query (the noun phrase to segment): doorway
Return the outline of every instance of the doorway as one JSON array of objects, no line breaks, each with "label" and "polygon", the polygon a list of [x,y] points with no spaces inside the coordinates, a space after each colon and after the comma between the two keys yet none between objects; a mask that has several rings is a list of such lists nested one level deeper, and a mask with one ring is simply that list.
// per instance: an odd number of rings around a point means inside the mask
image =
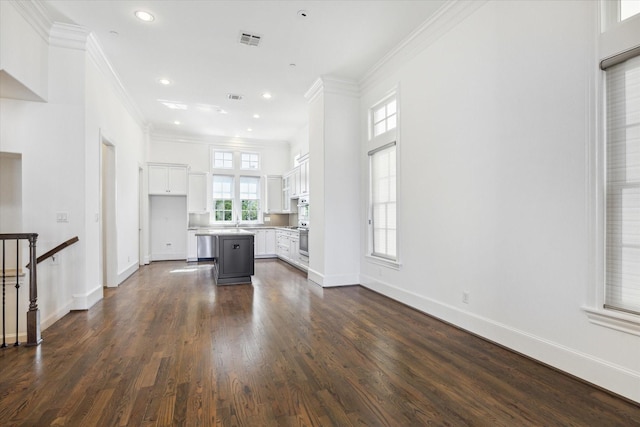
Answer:
[{"label": "doorway", "polygon": [[106,287],[114,287],[118,286],[117,275],[117,244],[116,221],[116,159],[115,146],[107,140],[102,137],[101,142],[101,211],[101,258],[102,284]]}]

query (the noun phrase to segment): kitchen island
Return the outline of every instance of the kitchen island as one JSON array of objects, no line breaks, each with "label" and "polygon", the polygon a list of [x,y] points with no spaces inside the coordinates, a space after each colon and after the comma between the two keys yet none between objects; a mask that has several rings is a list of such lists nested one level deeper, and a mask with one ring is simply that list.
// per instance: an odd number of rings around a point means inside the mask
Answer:
[{"label": "kitchen island", "polygon": [[209,256],[205,259],[213,261],[213,271],[214,281],[216,285],[226,285],[251,284],[251,277],[254,273],[254,233],[243,229],[205,229],[197,231],[198,246],[205,245],[210,249]]}]

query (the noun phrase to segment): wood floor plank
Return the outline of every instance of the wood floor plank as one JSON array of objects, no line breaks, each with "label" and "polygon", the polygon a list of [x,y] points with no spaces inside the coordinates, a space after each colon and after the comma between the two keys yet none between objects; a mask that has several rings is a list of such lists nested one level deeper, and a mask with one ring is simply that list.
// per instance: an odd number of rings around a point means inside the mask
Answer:
[{"label": "wood floor plank", "polygon": [[105,289],[105,298],[88,311],[70,313],[43,332],[45,342],[38,348],[0,349],[0,426],[322,426],[397,426],[438,425],[461,426],[640,426],[640,407],[358,286],[325,290],[311,283],[297,270],[276,260],[257,261],[253,285],[215,287],[209,266],[179,262],[162,262],[143,267],[117,289]]}]

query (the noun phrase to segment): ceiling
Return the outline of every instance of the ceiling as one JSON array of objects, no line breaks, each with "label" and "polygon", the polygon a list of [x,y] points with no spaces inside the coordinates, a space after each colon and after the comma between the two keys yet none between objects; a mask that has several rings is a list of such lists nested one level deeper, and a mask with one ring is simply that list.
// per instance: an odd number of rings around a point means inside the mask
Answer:
[{"label": "ceiling", "polygon": [[[149,1],[49,0],[44,3],[56,21],[84,26],[93,33],[126,90],[155,134],[175,134],[200,138],[216,136],[267,141],[288,141],[307,123],[307,105],[304,95],[318,77],[328,75],[358,81],[381,59],[442,6],[445,0],[337,1],[209,1],[165,0]],[[242,32],[261,36],[258,47],[239,43]],[[134,14],[139,9],[155,15],[152,22],[139,21]],[[242,100],[229,100],[228,94],[242,95]],[[172,82],[165,86],[158,81],[164,77]],[[262,94],[268,92],[272,99],[263,99]],[[172,104],[170,109],[160,101]]]}]

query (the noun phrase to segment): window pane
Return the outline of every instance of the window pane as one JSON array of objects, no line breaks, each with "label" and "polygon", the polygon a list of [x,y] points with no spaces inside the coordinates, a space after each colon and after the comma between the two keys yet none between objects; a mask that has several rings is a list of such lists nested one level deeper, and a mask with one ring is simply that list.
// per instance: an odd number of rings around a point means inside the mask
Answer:
[{"label": "window pane", "polygon": [[381,121],[386,117],[385,110],[385,106],[381,106],[374,111],[373,118],[374,123],[377,123]]},{"label": "window pane", "polygon": [[396,128],[396,115],[391,115],[387,120],[387,129],[390,130]]},{"label": "window pane", "polygon": [[384,121],[382,121],[374,126],[374,136],[378,136],[384,133],[386,130]]},{"label": "window pane", "polygon": [[216,151],[214,154],[214,168],[233,168],[233,153],[231,152]]},{"label": "window pane", "polygon": [[395,114],[396,112],[396,100],[394,99],[393,101],[389,102],[389,104],[387,106],[387,113],[386,111],[387,117],[388,117]]},{"label": "window pane", "polygon": [[396,195],[395,156],[396,148],[395,144],[384,149],[370,154],[371,218],[371,241],[372,254],[378,256],[395,260],[397,256],[396,243]]},{"label": "window pane", "polygon": [[259,155],[254,153],[242,153],[241,156],[241,169],[253,169],[255,170],[259,169]]}]

